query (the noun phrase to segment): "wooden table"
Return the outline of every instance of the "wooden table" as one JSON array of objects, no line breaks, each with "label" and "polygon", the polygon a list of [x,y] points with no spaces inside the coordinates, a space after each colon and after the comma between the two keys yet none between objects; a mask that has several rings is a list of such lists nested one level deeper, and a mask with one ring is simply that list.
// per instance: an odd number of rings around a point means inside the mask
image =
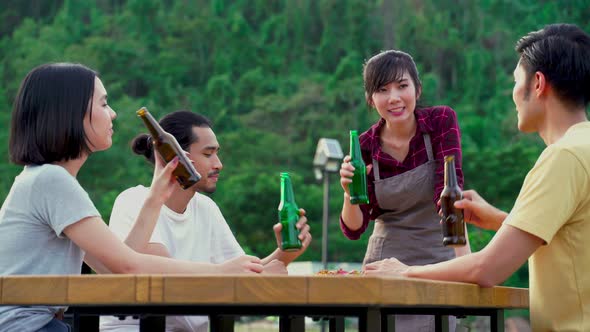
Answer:
[{"label": "wooden table", "polygon": [[[1,305],[68,305],[74,314],[76,330],[81,330],[85,319],[90,319],[92,329],[96,328],[98,314],[139,315],[142,319],[142,331],[162,330],[163,320],[151,320],[157,324],[148,325],[150,318],[165,315],[209,315],[211,320],[211,331],[233,331],[233,316],[252,315],[261,316],[270,315],[282,317],[280,331],[304,331],[302,316],[322,316],[333,317],[354,316],[359,317],[359,331],[393,331],[391,314],[423,314],[436,315],[437,330],[443,331],[448,328],[447,315],[478,315],[491,317],[492,331],[504,331],[503,317],[504,309],[515,308],[528,308],[528,289],[503,287],[483,288],[470,284],[402,278],[389,278],[353,276],[240,276],[124,275],[85,275],[80,276],[5,276],[0,279]],[[337,320],[333,320],[331,326],[332,331],[344,330]]]}]

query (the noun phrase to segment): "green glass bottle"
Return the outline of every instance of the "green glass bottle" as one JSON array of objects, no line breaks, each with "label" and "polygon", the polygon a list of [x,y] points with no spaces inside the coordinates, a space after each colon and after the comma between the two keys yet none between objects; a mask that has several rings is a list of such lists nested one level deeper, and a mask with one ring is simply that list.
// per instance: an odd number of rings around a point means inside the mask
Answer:
[{"label": "green glass bottle", "polygon": [[366,166],[362,158],[358,134],[356,130],[350,130],[350,154],[351,160],[350,162],[355,169],[351,184],[349,186],[350,200],[351,204],[368,204],[369,202],[367,191]]},{"label": "green glass bottle", "polygon": [[173,174],[183,189],[187,189],[199,181],[201,177],[178,143],[174,136],[166,132],[144,106],[141,109],[137,111],[137,115],[141,118],[151,135],[154,147],[168,164],[175,156],[179,156],[179,162]]},{"label": "green glass bottle", "polygon": [[444,246],[457,247],[466,245],[465,227],[463,211],[454,207],[454,202],[462,199],[462,192],[457,180],[455,165],[455,159],[454,155],[449,155],[444,157],[444,187],[440,198],[441,202],[442,220],[443,244]]},{"label": "green glass bottle", "polygon": [[296,228],[296,224],[299,218],[299,209],[294,198],[294,194],[290,177],[288,173],[282,172],[280,175],[280,203],[278,207],[278,213],[279,221],[282,225],[281,238],[282,236],[281,249],[284,251],[296,251],[300,250],[302,245],[301,241],[298,237],[300,231]]}]

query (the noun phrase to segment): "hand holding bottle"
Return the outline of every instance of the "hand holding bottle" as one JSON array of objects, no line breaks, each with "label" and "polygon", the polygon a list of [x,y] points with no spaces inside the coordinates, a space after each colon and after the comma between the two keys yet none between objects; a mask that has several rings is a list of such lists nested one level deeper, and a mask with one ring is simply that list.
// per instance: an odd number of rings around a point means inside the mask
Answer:
[{"label": "hand holding bottle", "polygon": [[[351,157],[348,155],[346,155],[343,160],[339,173],[340,177],[340,183],[345,193],[350,197],[349,186],[351,182],[352,184],[352,179],[354,175],[354,170],[356,169],[352,166],[351,161]],[[366,173],[369,174],[372,168],[372,164],[366,165]]]},{"label": "hand holding bottle", "polygon": [[273,229],[277,243],[277,247],[281,250],[281,261],[286,262],[290,262],[294,260],[298,257],[305,252],[311,242],[312,238],[310,231],[310,227],[307,222],[306,213],[304,209],[299,209],[299,218],[296,224],[296,228],[299,232],[298,238],[301,242],[301,249],[294,251],[284,251],[281,249],[282,245],[282,233],[283,227],[281,223],[278,223],[273,226]]},{"label": "hand holding bottle", "polygon": [[173,173],[179,162],[177,157],[173,158],[167,165],[159,155],[155,154],[155,168],[150,189],[150,196],[151,200],[163,205],[165,201],[169,199],[173,191],[178,185],[175,177]]},{"label": "hand holding bottle", "polygon": [[490,204],[484,199],[474,190],[468,190],[463,192],[463,199],[459,200],[454,203],[454,206],[459,209],[463,209],[463,212],[465,221],[483,229],[498,230],[502,224],[507,215],[507,213],[496,208]]}]

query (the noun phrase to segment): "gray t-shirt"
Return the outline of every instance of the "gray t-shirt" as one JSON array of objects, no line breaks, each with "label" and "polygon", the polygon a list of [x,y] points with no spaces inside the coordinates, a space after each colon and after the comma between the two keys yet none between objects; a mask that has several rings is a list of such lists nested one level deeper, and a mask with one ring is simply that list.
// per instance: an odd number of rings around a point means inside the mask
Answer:
[{"label": "gray t-shirt", "polygon": [[[84,255],[82,250],[62,233],[66,227],[87,217],[100,215],[87,194],[75,178],[60,166],[47,164],[39,166],[25,166],[23,171],[16,177],[9,193],[0,210],[0,275],[56,275],[79,274]],[[36,331],[49,322],[60,307],[32,307],[0,306],[0,331]]]}]

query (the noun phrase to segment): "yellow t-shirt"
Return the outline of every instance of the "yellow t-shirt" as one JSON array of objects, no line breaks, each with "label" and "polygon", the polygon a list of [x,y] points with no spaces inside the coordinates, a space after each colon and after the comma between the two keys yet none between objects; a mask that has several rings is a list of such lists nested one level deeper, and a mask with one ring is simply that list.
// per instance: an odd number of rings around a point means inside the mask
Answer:
[{"label": "yellow t-shirt", "polygon": [[533,331],[590,331],[590,122],[583,122],[572,126],[560,140],[545,149],[527,176],[513,209],[505,222],[510,225],[543,239],[547,244],[540,247],[529,259],[529,280],[531,320]]}]

